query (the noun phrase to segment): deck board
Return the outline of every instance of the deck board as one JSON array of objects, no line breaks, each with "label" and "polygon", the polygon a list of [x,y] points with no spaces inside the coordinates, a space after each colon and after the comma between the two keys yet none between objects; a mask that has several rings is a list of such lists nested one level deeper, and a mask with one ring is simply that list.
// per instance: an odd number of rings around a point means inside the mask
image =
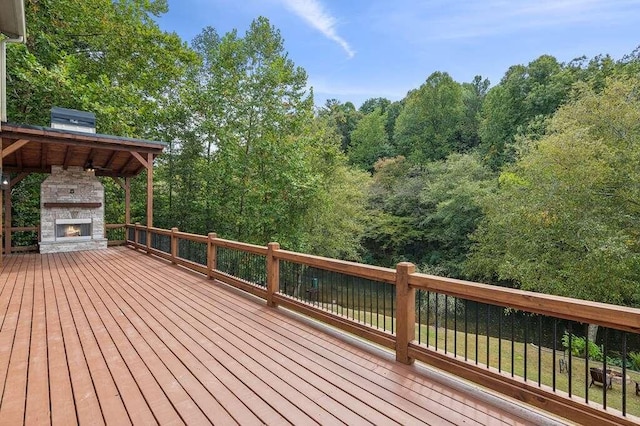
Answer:
[{"label": "deck board", "polygon": [[39,255],[35,254],[7,256],[0,277],[0,424],[20,424],[306,424],[529,424],[523,418],[429,379],[413,367],[399,364],[318,328],[202,276],[124,247],[97,251]]}]

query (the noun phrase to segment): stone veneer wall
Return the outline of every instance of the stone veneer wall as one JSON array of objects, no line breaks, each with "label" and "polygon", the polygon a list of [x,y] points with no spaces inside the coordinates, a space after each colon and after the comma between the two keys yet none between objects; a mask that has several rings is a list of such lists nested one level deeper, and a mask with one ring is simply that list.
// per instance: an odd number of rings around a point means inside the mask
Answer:
[{"label": "stone veneer wall", "polygon": [[[51,174],[41,185],[41,230],[40,253],[51,253],[69,251],[101,249],[107,247],[107,240],[104,235],[104,189],[102,183],[95,177],[95,173],[86,171],[81,167],[68,167],[67,171],[60,166],[52,166]],[[55,219],[86,219],[93,218],[92,229],[92,239],[81,241],[55,241]],[[100,208],[81,208],[77,207],[63,208],[45,208],[44,203],[100,203]]]}]

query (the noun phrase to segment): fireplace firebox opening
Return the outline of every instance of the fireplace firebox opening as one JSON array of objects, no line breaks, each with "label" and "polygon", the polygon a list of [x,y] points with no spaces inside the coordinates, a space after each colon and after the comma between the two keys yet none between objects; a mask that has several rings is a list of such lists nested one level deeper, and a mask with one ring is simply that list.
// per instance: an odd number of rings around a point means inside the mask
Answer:
[{"label": "fireplace firebox opening", "polygon": [[92,219],[56,219],[55,224],[55,240],[60,241],[85,240],[90,240],[92,237]]}]

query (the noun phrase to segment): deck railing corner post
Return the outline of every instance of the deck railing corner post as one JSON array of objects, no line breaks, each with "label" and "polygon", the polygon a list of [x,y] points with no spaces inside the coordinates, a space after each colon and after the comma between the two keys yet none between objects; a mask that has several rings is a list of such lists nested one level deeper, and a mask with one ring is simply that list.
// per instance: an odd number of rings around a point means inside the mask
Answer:
[{"label": "deck railing corner post", "polygon": [[396,265],[396,317],[396,360],[405,364],[412,364],[415,360],[408,355],[409,345],[415,338],[415,289],[409,286],[409,276],[415,272],[415,265],[408,262],[402,262]]},{"label": "deck railing corner post", "polygon": [[279,289],[279,283],[280,279],[279,274],[279,259],[275,257],[275,252],[280,249],[279,243],[275,242],[268,243],[267,250],[266,264],[267,270],[267,305],[273,307],[277,306],[274,300],[274,295],[278,293]]},{"label": "deck railing corner post", "polygon": [[176,264],[177,254],[177,248],[178,246],[176,233],[180,230],[176,227],[172,227],[171,230],[170,242],[171,260],[173,264]]},{"label": "deck railing corner post", "polygon": [[212,232],[208,233],[207,250],[207,275],[209,279],[213,279],[213,272],[217,267],[217,251],[215,243],[215,239],[217,238],[217,234]]}]

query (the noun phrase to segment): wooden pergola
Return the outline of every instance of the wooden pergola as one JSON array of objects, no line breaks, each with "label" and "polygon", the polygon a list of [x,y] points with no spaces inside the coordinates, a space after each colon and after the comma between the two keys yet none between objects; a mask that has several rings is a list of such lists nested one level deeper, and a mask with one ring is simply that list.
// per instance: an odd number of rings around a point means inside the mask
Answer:
[{"label": "wooden pergola", "polygon": [[[1,123],[0,134],[0,167],[3,177],[9,177],[0,196],[0,206],[4,195],[4,208],[5,212],[4,233],[9,236],[4,246],[10,249],[11,207],[11,189],[19,182],[31,173],[51,173],[51,166],[61,166],[65,169],[72,165],[94,170],[96,176],[109,176],[125,190],[125,222],[130,223],[130,179],[147,169],[147,226],[153,226],[153,163],[156,156],[160,155],[167,144],[159,142],[100,134],[77,132],[46,127]],[[0,224],[2,218],[0,209]]]}]

